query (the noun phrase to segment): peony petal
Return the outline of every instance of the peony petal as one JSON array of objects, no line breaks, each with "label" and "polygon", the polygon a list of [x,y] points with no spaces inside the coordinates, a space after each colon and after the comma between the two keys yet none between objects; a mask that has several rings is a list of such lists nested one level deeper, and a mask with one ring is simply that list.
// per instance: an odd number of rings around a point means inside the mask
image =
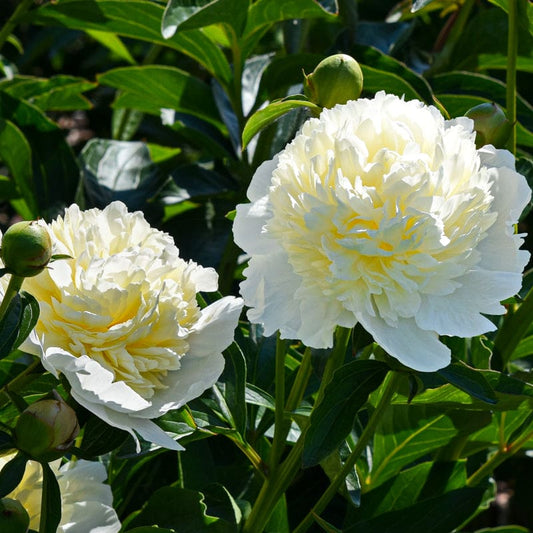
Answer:
[{"label": "peony petal", "polygon": [[378,317],[373,317],[365,314],[358,317],[364,328],[373,336],[375,341],[387,352],[403,364],[415,370],[423,372],[434,372],[448,365],[451,360],[451,353],[448,347],[441,343],[436,332],[423,330],[419,328],[413,319],[400,319],[396,328],[390,326]]}]

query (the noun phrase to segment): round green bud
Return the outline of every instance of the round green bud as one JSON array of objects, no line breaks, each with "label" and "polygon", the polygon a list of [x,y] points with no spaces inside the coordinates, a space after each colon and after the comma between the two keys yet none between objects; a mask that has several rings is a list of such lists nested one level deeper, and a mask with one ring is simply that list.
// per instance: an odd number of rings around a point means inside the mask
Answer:
[{"label": "round green bud", "polygon": [[474,121],[474,128],[476,132],[476,147],[479,148],[490,143],[497,148],[503,148],[505,145],[511,133],[512,125],[501,108],[497,104],[486,102],[473,107],[464,114]]},{"label": "round green bud", "polygon": [[35,221],[22,221],[10,226],[5,233],[2,239],[0,252],[0,256],[8,273],[21,277],[31,277],[40,273],[48,264],[52,256],[52,245],[50,236],[45,225]]},{"label": "round green bud", "polygon": [[304,92],[308,99],[321,107],[330,108],[338,104],[344,104],[350,100],[356,100],[361,94],[363,87],[363,74],[357,61],[350,56],[343,54],[337,54],[328,57],[319,63],[313,72],[309,75],[305,75],[304,84]]},{"label": "round green bud", "polygon": [[38,401],[26,408],[19,417],[14,429],[14,439],[17,447],[31,458],[38,461],[51,461],[60,457],[69,449],[79,432],[79,426],[75,411],[65,403],[59,396],[57,399],[47,399]]},{"label": "round green bud", "polygon": [[8,498],[2,498],[0,501],[0,531],[3,533],[27,533],[29,529],[30,518],[26,510],[19,501]]}]

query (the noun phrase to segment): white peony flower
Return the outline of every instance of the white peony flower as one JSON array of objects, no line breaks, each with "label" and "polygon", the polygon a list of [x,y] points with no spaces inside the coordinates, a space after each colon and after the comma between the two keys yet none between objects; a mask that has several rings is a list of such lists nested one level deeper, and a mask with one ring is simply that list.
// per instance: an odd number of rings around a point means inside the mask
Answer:
[{"label": "white peony flower", "polygon": [[464,118],[446,121],[437,109],[380,92],[372,99],[361,99],[323,111],[319,118],[308,120],[294,140],[272,160],[260,165],[247,191],[251,204],[238,205],[234,228],[235,242],[251,256],[241,288],[251,322],[263,323],[267,336],[279,328],[282,337],[300,339],[310,347],[325,348],[332,346],[335,326],[351,327],[359,322],[389,354],[418,371],[434,371],[450,363],[450,350],[438,340],[439,335],[471,337],[496,328],[483,314],[497,315],[506,312],[500,301],[515,294],[521,288],[521,273],[528,260],[528,252],[519,250],[522,240],[512,228],[532,194],[523,176],[515,172],[513,155],[488,145],[476,151],[472,120]]},{"label": "white peony flower", "polygon": [[40,317],[34,333],[22,348],[41,357],[44,367],[55,375],[64,374],[71,386],[71,394],[79,403],[109,424],[129,432],[136,438],[135,431],[148,441],[173,449],[183,449],[151,420],[172,409],[177,409],[213,385],[222,372],[224,364],[222,352],[232,341],[242,305],[241,298],[225,297],[201,310],[195,298],[199,291],[216,291],[218,279],[215,270],[182,260],[170,235],[150,227],[140,212],[128,213],[125,204],[114,202],[103,210],[93,209],[83,212],[75,204],[49,226],[55,254],[69,254],[73,259],[54,261],[46,271],[24,281],[24,289],[34,295],[40,306]]},{"label": "white peony flower", "polygon": [[[62,516],[56,533],[117,533],[122,526],[112,505],[113,501],[111,489],[104,481],[107,477],[106,469],[101,463],[82,460],[78,460],[59,467],[60,461],[49,464],[56,475],[61,494]],[[30,517],[30,528],[37,531],[39,527],[43,476],[41,464],[31,460],[26,463],[26,468],[23,478],[17,488],[6,496],[19,501],[24,506]],[[0,457],[0,469],[15,455]]]}]

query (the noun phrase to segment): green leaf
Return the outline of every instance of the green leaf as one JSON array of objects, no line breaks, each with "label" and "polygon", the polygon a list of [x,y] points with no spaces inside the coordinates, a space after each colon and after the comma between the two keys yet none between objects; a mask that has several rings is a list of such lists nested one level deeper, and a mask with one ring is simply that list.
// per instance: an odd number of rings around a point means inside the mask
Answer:
[{"label": "green leaf", "polygon": [[484,402],[491,404],[497,404],[497,398],[495,393],[481,372],[470,367],[463,363],[453,363],[436,372],[448,382],[454,385],[468,394]]},{"label": "green leaf", "polygon": [[164,9],[160,4],[143,0],[130,0],[126,3],[122,0],[63,0],[58,3],[42,5],[39,9],[33,10],[27,18],[28,22],[50,26],[60,26],[84,31],[93,30],[108,32],[165,46],[179,51],[196,60],[223,84],[229,84],[232,78],[231,68],[222,51],[202,30],[191,30],[175,34],[171,39],[165,40],[161,34],[161,25]]},{"label": "green leaf", "polygon": [[40,310],[38,302],[31,294],[21,290],[20,295],[22,307],[21,319],[18,328],[18,333],[11,350],[13,350],[19,347],[29,335],[34,328],[38,321]]},{"label": "green leaf", "polygon": [[414,1],[411,8],[411,12],[416,12],[422,9],[428,5],[434,2],[436,0],[414,0]]},{"label": "green leaf", "polygon": [[30,219],[37,218],[39,212],[33,184],[32,159],[32,153],[30,145],[28,141],[22,132],[13,122],[0,118],[0,159],[7,165],[11,172],[12,178],[12,182],[18,192],[24,199],[25,212],[21,213],[25,218]]},{"label": "green leaf", "polygon": [[388,366],[378,361],[353,361],[343,366],[335,372],[331,381],[326,388],[324,396],[320,404],[313,409],[310,419],[310,425],[306,434],[303,453],[303,464],[305,468],[317,464],[335,450],[352,430],[355,416],[358,411],[366,402],[370,393],[374,391],[382,382],[388,370]]},{"label": "green leaf", "polygon": [[192,490],[175,487],[164,487],[157,490],[150,498],[139,514],[134,517],[127,525],[127,527],[136,527],[148,525],[156,525],[164,528],[175,529],[181,533],[236,533],[237,529],[235,525],[207,514],[207,507],[205,503],[203,494]]},{"label": "green leaf", "polygon": [[43,473],[42,492],[39,533],[56,533],[59,524],[61,520],[61,496],[59,486],[55,475],[48,463],[42,461],[41,465]]},{"label": "green leaf", "polygon": [[[53,218],[64,205],[72,203],[75,195],[79,179],[79,168],[71,148],[66,144],[64,132],[48,119],[42,111],[30,103],[20,100],[0,91],[0,117],[15,124],[25,138],[32,150],[32,192],[38,206],[38,214],[46,219]],[[25,199],[26,194],[21,191]]]},{"label": "green leaf", "polygon": [[[431,84],[436,94],[441,95],[475,96],[480,97],[486,101],[496,102],[505,108],[506,103],[506,87],[503,82],[495,78],[482,74],[472,72],[456,71],[437,75],[431,79]],[[533,106],[525,99],[517,94],[517,118],[526,128],[533,129]]]},{"label": "green leaf", "polygon": [[373,447],[372,462],[372,469],[366,480],[367,486],[377,486],[394,476],[403,468],[446,445],[453,439],[459,435],[466,436],[491,423],[491,412],[473,412],[463,407],[459,409],[445,409],[441,406],[414,404],[423,395],[418,395],[410,405],[393,404],[384,413],[376,430]]},{"label": "green leaf", "polygon": [[102,208],[115,200],[121,200],[132,210],[145,208],[147,201],[156,193],[163,179],[156,165],[151,160],[149,150],[145,143],[139,142],[115,141],[102,139],[93,139],[87,143],[80,156],[83,172],[83,181],[87,198],[92,205]]},{"label": "green leaf", "polygon": [[262,26],[271,24],[285,20],[315,18],[321,18],[332,22],[336,21],[336,15],[323,8],[317,1],[311,0],[292,0],[288,2],[274,2],[271,0],[257,0],[251,4],[244,34],[246,35],[258,31]]},{"label": "green leaf", "polygon": [[222,381],[224,382],[224,395],[227,403],[231,411],[236,430],[244,437],[247,425],[247,418],[245,397],[247,370],[244,355],[236,342],[233,342],[224,352],[226,363]]},{"label": "green leaf", "polygon": [[[428,104],[433,104],[433,94],[430,86],[427,81],[404,64],[388,55],[371,46],[356,45],[351,48],[351,54],[361,65],[364,77],[364,90],[374,92],[381,90],[400,96],[405,93],[406,98],[416,98],[421,100]],[[368,79],[365,73],[365,68],[367,69]]]},{"label": "green leaf", "polygon": [[449,533],[454,530],[475,513],[482,500],[485,488],[462,488],[450,491],[444,494],[422,500],[404,509],[386,512],[370,519],[360,521],[343,530],[346,533],[396,533],[400,531],[404,533],[419,533],[423,531],[431,531],[431,533]]},{"label": "green leaf", "polygon": [[353,512],[350,521],[361,521],[370,519],[389,512],[407,508],[429,497],[434,497],[449,491],[462,488],[466,485],[466,459],[456,462],[424,462],[405,470],[374,489],[364,493],[359,508]]},{"label": "green leaf", "polygon": [[519,526],[513,525],[508,526],[503,526],[492,528],[484,528],[480,530],[476,530],[476,533],[530,533],[529,529]]},{"label": "green leaf", "polygon": [[34,297],[28,293],[23,292],[16,294],[10,303],[6,313],[0,322],[0,358],[4,358],[21,345],[35,326],[39,316],[39,307],[38,303]]},{"label": "green leaf", "polygon": [[28,76],[16,76],[12,79],[4,81],[0,83],[0,90],[17,98],[29,101],[44,111],[52,110],[57,111],[67,111],[81,109],[90,109],[92,106],[88,99],[80,93],[96,88],[96,83],[88,81],[82,78],[64,75],[58,75],[47,79]]},{"label": "green leaf", "polygon": [[305,99],[299,95],[295,95],[282,100],[273,102],[264,108],[257,111],[250,117],[246,123],[242,136],[242,140],[243,148],[245,148],[254,136],[260,131],[286,113],[298,107],[307,107],[319,111],[321,108],[315,104]]},{"label": "green leaf", "polygon": [[110,426],[102,420],[95,416],[91,416],[88,421],[84,426],[83,439],[79,449],[85,458],[91,458],[102,455],[120,447],[128,437],[129,434],[127,432],[114,427]]},{"label": "green leaf", "polygon": [[93,30],[86,30],[86,33],[108,49],[119,58],[132,65],[136,64],[135,60],[120,38],[115,34],[103,31]]},{"label": "green leaf", "polygon": [[28,459],[23,453],[17,453],[10,461],[6,463],[0,472],[0,498],[3,498],[9,494],[18,486],[24,475],[26,464]]},{"label": "green leaf", "polygon": [[140,527],[135,527],[132,529],[128,529],[127,532],[130,533],[176,533],[174,529],[169,529],[161,527],[153,526],[142,526]]},{"label": "green leaf", "polygon": [[207,85],[188,73],[175,67],[150,65],[148,66],[124,67],[111,70],[97,76],[100,84],[110,86],[119,90],[113,106],[119,108],[126,108],[135,109],[160,116],[162,109],[172,109],[179,112],[188,113],[220,126],[217,109],[210,89]]},{"label": "green leaf", "polygon": [[166,39],[170,38],[178,31],[188,30],[200,28],[214,24],[225,24],[230,26],[238,37],[241,34],[245,26],[248,10],[249,0],[168,0],[162,21],[162,34]]}]

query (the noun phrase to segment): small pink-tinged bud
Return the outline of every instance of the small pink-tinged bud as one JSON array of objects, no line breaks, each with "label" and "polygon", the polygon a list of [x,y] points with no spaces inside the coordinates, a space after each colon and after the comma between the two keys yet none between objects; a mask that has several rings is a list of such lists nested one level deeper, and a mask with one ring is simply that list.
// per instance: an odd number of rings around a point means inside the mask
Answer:
[{"label": "small pink-tinged bud", "polygon": [[48,264],[52,256],[52,245],[49,233],[45,225],[36,221],[21,221],[9,227],[2,238],[0,253],[1,258],[8,273],[21,277],[31,277],[40,273]]},{"label": "small pink-tinged bud", "polygon": [[503,148],[505,145],[511,133],[512,125],[501,108],[497,104],[486,102],[473,107],[466,112],[465,116],[474,120],[474,128],[476,132],[476,147],[479,148],[490,143],[497,148]]},{"label": "small pink-tinged bud", "polygon": [[2,498],[0,501],[0,531],[3,533],[27,533],[29,529],[30,518],[26,510],[19,501],[8,498]]},{"label": "small pink-tinged bud", "polygon": [[40,461],[51,461],[60,457],[70,448],[79,432],[79,426],[75,411],[70,407],[58,396],[57,399],[47,399],[38,401],[26,408],[19,417],[14,430],[15,446],[33,459]]},{"label": "small pink-tinged bud", "polygon": [[345,54],[337,54],[328,57],[319,63],[313,72],[309,75],[305,75],[304,84],[304,93],[310,101],[324,108],[331,108],[338,104],[344,104],[350,100],[356,100],[361,94],[363,87],[363,75],[360,67],[357,61],[350,56]]}]

